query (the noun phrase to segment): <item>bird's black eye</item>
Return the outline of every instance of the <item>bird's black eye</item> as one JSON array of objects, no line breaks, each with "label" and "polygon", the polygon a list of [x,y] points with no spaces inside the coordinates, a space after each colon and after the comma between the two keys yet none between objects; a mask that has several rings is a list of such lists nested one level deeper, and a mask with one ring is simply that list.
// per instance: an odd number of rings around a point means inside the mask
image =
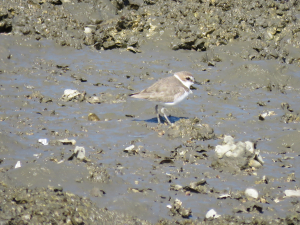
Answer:
[{"label": "bird's black eye", "polygon": [[187,77],[186,80],[191,80],[191,78],[189,77]]}]

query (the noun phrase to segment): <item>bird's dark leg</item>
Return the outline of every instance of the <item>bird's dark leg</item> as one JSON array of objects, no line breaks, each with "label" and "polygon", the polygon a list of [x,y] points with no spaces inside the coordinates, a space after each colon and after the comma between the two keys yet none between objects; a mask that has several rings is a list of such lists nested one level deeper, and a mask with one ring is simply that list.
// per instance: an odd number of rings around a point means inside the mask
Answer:
[{"label": "bird's dark leg", "polygon": [[169,124],[170,125],[172,126],[173,125],[168,118],[165,113],[165,108],[161,108],[161,112],[162,112],[165,118]]},{"label": "bird's dark leg", "polygon": [[161,123],[160,118],[160,116],[158,112],[158,105],[156,105],[155,108],[156,111],[158,124],[160,124]]}]

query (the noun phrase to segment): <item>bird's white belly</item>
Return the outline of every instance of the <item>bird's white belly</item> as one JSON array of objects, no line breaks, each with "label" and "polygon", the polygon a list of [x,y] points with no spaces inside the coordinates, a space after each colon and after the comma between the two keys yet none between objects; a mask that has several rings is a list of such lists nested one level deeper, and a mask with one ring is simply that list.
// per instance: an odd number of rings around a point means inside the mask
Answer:
[{"label": "bird's white belly", "polygon": [[174,102],[164,103],[166,105],[175,105],[179,103],[185,99],[190,93],[191,92],[185,92],[184,94],[175,99],[174,98]]}]

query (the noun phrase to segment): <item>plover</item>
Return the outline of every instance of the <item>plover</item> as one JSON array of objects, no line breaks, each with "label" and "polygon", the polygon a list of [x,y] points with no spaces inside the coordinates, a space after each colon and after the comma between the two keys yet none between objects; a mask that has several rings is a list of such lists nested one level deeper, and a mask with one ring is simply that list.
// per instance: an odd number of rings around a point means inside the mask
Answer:
[{"label": "plover", "polygon": [[[191,85],[196,84],[201,84],[196,81],[190,72],[184,71],[180,72],[176,72],[173,76],[164,78],[156,82],[149,87],[137,93],[129,95],[134,98],[142,99],[146,99],[152,101],[157,102],[157,105],[155,107],[158,123],[161,123],[159,114],[158,109],[158,104],[168,106],[177,104],[183,100],[190,94],[193,92],[190,89]],[[164,116],[167,122],[171,125],[173,125],[168,118],[165,113],[165,107],[161,107],[161,112]]]}]

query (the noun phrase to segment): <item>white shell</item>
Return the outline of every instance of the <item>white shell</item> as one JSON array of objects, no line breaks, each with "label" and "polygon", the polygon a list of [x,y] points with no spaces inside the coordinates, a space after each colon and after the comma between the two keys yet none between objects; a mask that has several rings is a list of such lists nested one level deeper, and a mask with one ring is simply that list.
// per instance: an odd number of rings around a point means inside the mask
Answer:
[{"label": "white shell", "polygon": [[204,216],[208,219],[209,218],[217,218],[221,216],[222,215],[218,215],[216,211],[214,209],[210,209],[206,214],[206,216]]},{"label": "white shell", "polygon": [[287,197],[300,197],[300,190],[285,190],[284,193],[286,196]]},{"label": "white shell", "polygon": [[252,188],[248,188],[245,190],[245,194],[248,198],[249,197],[256,199],[257,199],[259,195],[257,190]]},{"label": "white shell", "polygon": [[134,149],[135,145],[132,145],[127,147],[126,146],[125,150],[130,151],[132,151]]},{"label": "white shell", "polygon": [[47,139],[38,139],[38,142],[43,144],[44,145],[48,145],[49,144]]}]

